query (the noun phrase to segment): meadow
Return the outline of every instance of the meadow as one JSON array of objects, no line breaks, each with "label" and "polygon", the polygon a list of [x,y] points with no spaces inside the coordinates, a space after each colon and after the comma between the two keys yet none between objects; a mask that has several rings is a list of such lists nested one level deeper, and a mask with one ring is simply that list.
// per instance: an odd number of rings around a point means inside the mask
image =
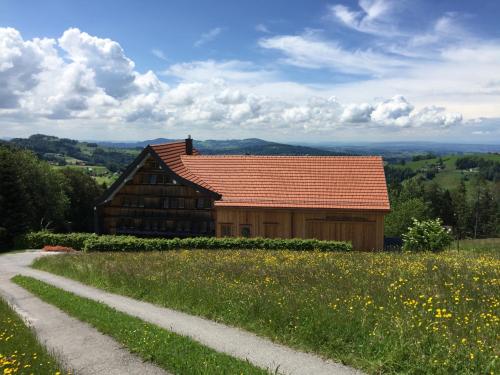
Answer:
[{"label": "meadow", "polygon": [[494,374],[500,371],[499,359],[500,259],[498,252],[460,252],[452,251],[436,254],[338,253],[272,251],[191,251],[73,254],[39,258],[34,267],[79,280],[85,283],[111,291],[202,316],[246,329],[288,345],[310,351],[372,373],[429,373]]},{"label": "meadow", "polygon": [[[452,155],[448,155],[428,159],[413,161],[409,161],[404,164],[390,164],[396,168],[409,168],[421,176],[425,176],[425,171],[437,165],[440,159],[443,161],[444,168],[436,174],[432,181],[436,182],[441,188],[452,190],[457,188],[462,180],[466,183],[467,190],[471,190],[471,178],[479,174],[478,173],[477,168],[471,171],[458,169],[455,164],[457,160],[465,156],[473,156],[492,161],[500,162],[500,155],[491,153],[471,153],[464,155],[460,154]],[[492,186],[494,184],[490,181],[486,181],[488,185]]]},{"label": "meadow", "polygon": [[57,361],[37,340],[32,330],[25,325],[23,321],[19,317],[4,300],[0,299],[0,373],[5,375],[10,374],[46,374],[59,375],[62,373],[69,374],[69,372],[61,370],[61,366]]}]

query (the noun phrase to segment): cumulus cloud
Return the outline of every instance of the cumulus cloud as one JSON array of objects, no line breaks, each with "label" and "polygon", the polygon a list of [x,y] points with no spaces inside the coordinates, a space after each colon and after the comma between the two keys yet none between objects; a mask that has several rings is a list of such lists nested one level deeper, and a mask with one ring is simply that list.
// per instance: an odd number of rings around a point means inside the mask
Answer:
[{"label": "cumulus cloud", "polygon": [[99,38],[80,31],[79,29],[72,28],[65,31],[62,36],[58,41],[61,48],[67,53],[67,57],[72,61],[89,67],[94,73],[94,78],[97,85],[102,88],[109,95],[113,97],[124,97],[131,91],[135,77],[134,64],[129,58],[125,56],[124,51],[118,43],[109,39]]},{"label": "cumulus cloud", "polygon": [[361,103],[359,104],[350,104],[345,107],[342,113],[341,117],[341,121],[345,123],[365,123],[371,121],[371,114],[374,110],[373,106],[367,103]]},{"label": "cumulus cloud", "polygon": [[0,28],[0,108],[14,108],[18,107],[22,98],[32,89],[38,85],[40,79],[39,74],[50,65],[51,60],[55,58],[56,54],[54,47],[54,41],[47,39],[36,39],[29,41],[24,41],[20,33],[16,30],[12,28]]},{"label": "cumulus cloud", "polygon": [[[88,120],[97,121],[112,127],[118,124],[146,124],[165,128],[202,129],[229,129],[236,132],[243,129],[267,131],[320,132],[352,127],[407,128],[426,126],[436,129],[449,127],[461,123],[462,117],[457,113],[449,113],[443,107],[429,106],[418,108],[403,96],[395,96],[386,100],[364,101],[360,103],[344,102],[336,97],[315,94],[294,102],[285,100],[284,90],[291,85],[283,85],[278,96],[268,96],[265,90],[254,90],[257,84],[272,82],[279,86],[278,76],[272,71],[264,70],[244,61],[202,61],[173,65],[164,73],[180,81],[169,86],[152,71],[141,73],[136,71],[134,63],[116,41],[92,36],[77,29],[67,29],[59,39],[35,39],[26,41],[15,29],[0,29],[0,119],[16,115],[49,121],[68,120]],[[467,51],[447,56],[451,59],[467,58]]]}]

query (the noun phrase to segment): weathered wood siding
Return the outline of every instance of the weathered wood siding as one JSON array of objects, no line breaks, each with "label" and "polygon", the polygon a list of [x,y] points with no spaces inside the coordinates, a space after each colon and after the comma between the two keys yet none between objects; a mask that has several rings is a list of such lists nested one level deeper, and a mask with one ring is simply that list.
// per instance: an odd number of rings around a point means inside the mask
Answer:
[{"label": "weathered wood siding", "polygon": [[171,175],[161,169],[156,161],[150,157],[130,180],[124,184],[111,201],[99,207],[101,232],[113,234],[117,233],[171,237],[176,236],[215,235],[215,226],[213,204],[213,199],[209,196],[197,191],[191,187],[183,185]]},{"label": "weathered wood siding", "polygon": [[241,236],[245,230],[251,237],[288,238],[314,238],[322,240],[330,240],[351,241],[355,250],[374,250],[383,248],[384,218],[384,213],[329,210],[283,209],[237,208],[227,207],[216,207],[216,232],[219,237],[224,235]]}]

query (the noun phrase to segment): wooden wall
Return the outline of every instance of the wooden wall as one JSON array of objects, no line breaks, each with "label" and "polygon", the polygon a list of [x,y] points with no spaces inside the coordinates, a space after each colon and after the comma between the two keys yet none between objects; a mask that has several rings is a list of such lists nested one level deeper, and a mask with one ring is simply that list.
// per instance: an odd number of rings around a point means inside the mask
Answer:
[{"label": "wooden wall", "polygon": [[384,213],[328,210],[286,209],[264,209],[248,208],[216,207],[216,233],[218,237],[228,234],[228,227],[232,236],[241,236],[246,231],[251,237],[290,238],[314,238],[322,240],[332,240],[351,241],[355,250],[369,250],[382,249],[384,228],[383,219]]},{"label": "wooden wall", "polygon": [[189,186],[185,186],[160,168],[157,162],[150,157],[130,180],[125,183],[109,202],[99,207],[100,232],[113,234],[117,233],[169,237],[194,236],[198,235],[211,236],[215,235],[215,225],[213,203],[213,198],[196,190]]}]

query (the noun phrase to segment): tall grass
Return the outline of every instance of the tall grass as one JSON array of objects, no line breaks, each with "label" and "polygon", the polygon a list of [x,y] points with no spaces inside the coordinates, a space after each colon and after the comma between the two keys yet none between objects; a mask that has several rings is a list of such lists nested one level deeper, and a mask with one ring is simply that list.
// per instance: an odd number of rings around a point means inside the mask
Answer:
[{"label": "tall grass", "polygon": [[480,252],[490,252],[495,253],[500,256],[500,238],[488,238],[484,239],[467,239],[453,242],[452,247],[453,249],[457,249],[457,251],[461,251],[461,250],[465,251]]},{"label": "tall grass", "polygon": [[439,254],[426,254],[277,252],[255,251],[179,251],[174,252],[81,254],[46,257],[37,260],[35,267],[73,278],[98,287],[242,327],[282,343],[312,351],[373,373],[446,373],[475,374],[498,373],[500,284],[500,256],[466,252],[447,252]]}]

